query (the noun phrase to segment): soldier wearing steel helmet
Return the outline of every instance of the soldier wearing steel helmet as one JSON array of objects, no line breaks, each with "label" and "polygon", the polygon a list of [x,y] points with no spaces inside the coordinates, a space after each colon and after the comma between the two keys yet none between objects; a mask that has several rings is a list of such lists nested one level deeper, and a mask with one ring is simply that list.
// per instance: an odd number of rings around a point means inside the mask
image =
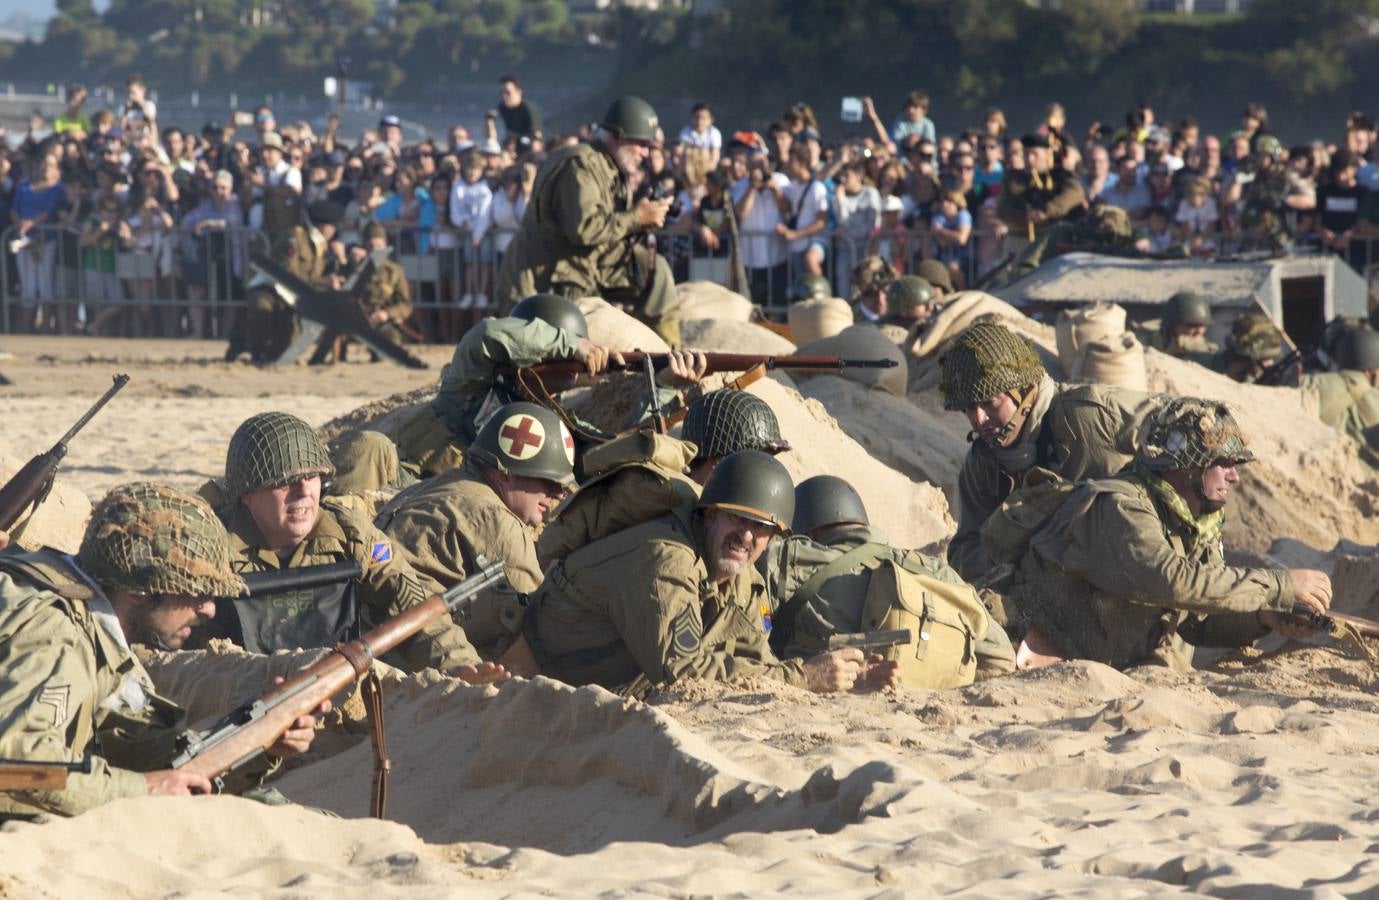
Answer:
[{"label": "soldier wearing steel helmet", "polygon": [[662,140],[658,117],[647,101],[629,95],[614,101],[601,122],[596,139],[554,152],[539,169],[520,229],[504,255],[496,290],[501,310],[509,310],[524,297],[545,291],[574,299],[593,296],[630,306],[673,346],[679,345],[678,302],[668,262],[645,245],[645,235],[664,226],[672,198],[634,200],[626,177],[639,169],[651,148]]},{"label": "soldier wearing steel helmet", "polygon": [[1290,616],[1297,605],[1312,613],[1324,613],[1332,599],[1329,577],[1316,570],[1227,566],[1223,557],[1221,537],[1228,497],[1239,480],[1238,467],[1255,459],[1237,422],[1224,404],[1195,398],[1172,398],[1147,420],[1141,446],[1132,465],[1116,477],[1085,482],[1072,492],[1043,527],[1034,534],[1019,568],[1021,587],[1016,601],[1030,624],[1021,649],[1022,661],[1041,662],[1040,657],[1091,659],[1120,668],[1146,664],[1164,665],[1183,671],[1191,670],[1191,646],[1243,646],[1273,630],[1291,637],[1307,637],[1313,630]]},{"label": "soldier wearing steel helmet", "polygon": [[823,653],[806,660],[780,661],[771,653],[764,621],[771,612],[762,581],[754,566],[772,537],[786,533],[793,511],[793,484],[783,465],[765,453],[746,449],[721,460],[696,503],[590,543],[554,565],[529,600],[521,638],[514,650],[526,654],[531,670],[575,684],[598,684],[636,694],[685,678],[725,679],[740,675],[759,675],[820,691],[881,687],[894,681],[895,665],[869,661],[856,649]]},{"label": "soldier wearing steel helmet", "polygon": [[820,275],[806,273],[798,278],[791,288],[790,297],[791,303],[810,300],[826,300],[831,298],[832,292],[827,279]]},{"label": "soldier wearing steel helmet", "polygon": [[915,275],[906,275],[898,278],[886,287],[887,314],[882,320],[882,324],[892,326],[904,332],[901,339],[908,336],[913,329],[927,325],[942,308],[943,302],[933,285],[925,279]]},{"label": "soldier wearing steel helmet", "polygon": [[512,633],[522,617],[518,596],[537,589],[542,577],[533,535],[566,493],[574,480],[574,439],[560,417],[541,406],[520,401],[501,407],[481,429],[462,466],[407,488],[382,507],[374,522],[393,540],[393,547],[420,573],[448,589],[475,571],[477,557],[504,562],[509,587],[477,597],[455,615],[469,639],[490,659],[496,642]]},{"label": "soldier wearing steel helmet", "polygon": [[[577,360],[591,376],[607,371],[610,361],[622,362],[621,354],[589,339],[586,317],[571,299],[553,294],[536,294],[522,300],[506,317],[484,319],[464,334],[442,374],[437,395],[402,424],[395,437],[397,469],[392,471],[382,455],[389,450],[370,434],[350,439],[337,450],[336,462],[341,464],[341,481],[355,492],[391,486],[400,487],[419,477],[432,477],[462,464],[464,451],[495,409],[507,403],[527,399],[512,378],[499,371],[505,368],[520,369],[552,361]],[[658,373],[659,403],[664,410],[678,400],[678,390],[702,379],[707,364],[702,353],[673,352],[668,367]],[[556,395],[567,385],[548,383],[546,388]]]},{"label": "soldier wearing steel helmet", "polygon": [[880,322],[888,313],[886,290],[897,278],[897,274],[889,261],[878,255],[869,255],[855,266],[852,275],[852,286],[851,303],[855,322]]},{"label": "soldier wearing steel helmet", "polygon": [[[90,772],[70,775],[65,789],[0,793],[0,819],[46,813],[76,815],[116,798],[209,792],[212,786],[204,777],[169,768],[184,733],[185,713],[157,694],[131,643],[176,650],[184,645],[194,625],[212,615],[219,601],[245,593],[244,581],[231,569],[228,535],[207,504],[195,496],[150,483],[134,483],[113,489],[93,512],[78,553],[72,557],[52,551],[0,550],[0,757],[38,762],[91,760]],[[291,756],[307,750],[314,734],[312,718],[304,715],[270,749],[270,756]],[[236,790],[257,786],[269,766],[252,764],[236,778]]]},{"label": "soldier wearing steel helmet", "polygon": [[1199,293],[1190,290],[1175,293],[1164,305],[1159,329],[1143,336],[1146,345],[1178,358],[1186,359],[1209,367],[1220,347],[1206,338],[1206,333],[1212,322],[1211,304]]},{"label": "soldier wearing steel helmet", "polygon": [[1323,422],[1350,438],[1362,452],[1362,456],[1373,463],[1379,462],[1373,451],[1379,448],[1379,334],[1365,327],[1347,331],[1338,341],[1334,356],[1339,371],[1303,374],[1298,387],[1314,396],[1319,417]]},{"label": "soldier wearing steel helmet", "polygon": [[[253,652],[269,653],[281,649],[327,647],[351,638],[416,605],[438,590],[434,580],[418,574],[399,552],[395,542],[371,523],[366,507],[348,496],[322,497],[323,481],[335,472],[324,444],[307,422],[286,413],[270,412],[249,417],[233,434],[227,452],[225,482],[226,506],[219,512],[229,531],[233,567],[240,572],[259,572],[351,561],[363,567],[358,581],[223,603],[214,620],[207,625],[203,638],[224,637]],[[431,666],[471,681],[493,680],[505,673],[482,661],[460,626],[446,618],[432,623],[400,646],[389,661],[414,671]]]},{"label": "soldier wearing steel helmet", "polygon": [[1254,383],[1284,352],[1282,336],[1277,326],[1269,316],[1262,311],[1252,310],[1244,313],[1236,319],[1228,336],[1212,367],[1236,381],[1244,383]]},{"label": "soldier wearing steel helmet", "polygon": [[1158,401],[1149,394],[1103,385],[1059,385],[1050,378],[1028,341],[995,322],[979,322],[959,335],[941,359],[941,385],[945,409],[963,412],[971,423],[970,446],[958,477],[959,523],[946,558],[964,579],[977,581],[994,567],[981,542],[981,526],[1034,467],[1052,470],[1068,480],[1111,476],[1132,459],[1138,425]]},{"label": "soldier wearing steel helmet", "polygon": [[741,450],[754,450],[773,455],[788,451],[790,445],[781,435],[777,418],[765,400],[742,390],[724,389],[709,393],[693,401],[687,411],[682,427],[682,439],[695,445],[696,452],[689,466],[689,476],[701,486],[706,483],[721,460]]},{"label": "soldier wearing steel helmet", "polygon": [[[945,625],[959,625],[973,629],[960,637],[964,648],[970,640],[974,652],[941,659],[936,652],[931,664],[909,674],[902,665],[902,681],[920,686],[947,686],[1014,671],[1014,652],[1002,628],[990,621],[983,602],[971,586],[941,559],[892,546],[883,532],[871,524],[862,498],[846,479],[820,474],[796,486],[791,535],[771,543],[758,563],[772,606],[771,646],[782,659],[809,657],[825,648],[830,635],[879,630],[894,609],[877,605],[880,597],[871,584],[886,564],[893,568],[897,576],[915,584],[932,616],[940,605],[946,613],[961,607],[972,621],[963,623],[957,615],[938,614]],[[912,657],[921,653],[922,628],[912,628]]]}]

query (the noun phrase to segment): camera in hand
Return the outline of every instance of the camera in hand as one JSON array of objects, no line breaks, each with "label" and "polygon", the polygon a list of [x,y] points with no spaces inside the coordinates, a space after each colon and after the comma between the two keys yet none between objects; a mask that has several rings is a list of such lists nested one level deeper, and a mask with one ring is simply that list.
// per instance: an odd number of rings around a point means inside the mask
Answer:
[{"label": "camera in hand", "polygon": [[683,211],[683,205],[681,201],[675,194],[674,187],[666,182],[658,182],[652,190],[649,199],[656,201],[673,200],[667,211],[667,221],[679,218]]}]

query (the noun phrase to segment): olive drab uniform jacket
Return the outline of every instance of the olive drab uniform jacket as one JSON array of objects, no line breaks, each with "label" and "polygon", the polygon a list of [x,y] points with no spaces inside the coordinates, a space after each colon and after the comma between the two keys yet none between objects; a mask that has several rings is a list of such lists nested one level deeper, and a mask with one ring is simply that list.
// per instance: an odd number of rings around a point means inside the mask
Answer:
[{"label": "olive drab uniform jacket", "polygon": [[[1023,429],[1020,441],[1035,441],[1029,465],[1047,468],[1069,481],[1108,477],[1120,471],[1134,456],[1136,436],[1145,416],[1159,403],[1154,395],[1103,385],[1055,386],[1056,394],[1044,415],[1037,422],[1033,413]],[[958,476],[959,525],[946,553],[949,562],[965,580],[977,580],[994,566],[981,545],[980,527],[1000,505],[1025,471],[1008,471],[1003,468],[994,449],[979,439],[972,441]]]},{"label": "olive drab uniform jacket", "polygon": [[[269,653],[281,649],[328,647],[361,634],[420,603],[436,591],[436,584],[421,576],[398,553],[395,543],[372,524],[362,506],[353,506],[347,497],[323,498],[317,525],[285,561],[269,548],[247,508],[240,504],[221,514],[231,537],[232,567],[239,572],[260,572],[349,561],[359,562],[364,575],[356,582],[218,603],[216,618],[204,629],[204,638],[227,638],[250,652]],[[461,628],[445,616],[425,627],[384,659],[412,671],[430,667],[446,670],[481,661]]]},{"label": "olive drab uniform jacket", "polygon": [[504,563],[510,589],[488,591],[472,599],[468,605],[454,614],[465,634],[489,658],[495,655],[495,643],[518,633],[523,611],[518,596],[536,590],[542,579],[532,531],[511,511],[481,474],[467,465],[407,488],[383,506],[374,522],[392,539],[393,549],[419,573],[448,590],[476,570],[476,556]]},{"label": "olive drab uniform jacket", "polygon": [[167,768],[178,752],[185,717],[180,707],[157,695],[149,677],[130,647],[108,599],[75,565],[73,559],[48,549],[31,553],[0,552],[0,757],[37,761],[91,761],[91,772],[69,774],[66,790],[0,793],[0,815],[49,813],[75,815],[119,798],[142,796],[148,793],[143,773]]},{"label": "olive drab uniform jacket", "polygon": [[[890,546],[883,532],[865,525],[835,531],[822,542],[801,534],[772,542],[759,562],[773,606],[771,644],[781,658],[809,657],[826,651],[830,635],[863,632],[872,628],[867,603],[874,570],[871,561],[885,557],[921,569],[927,577],[972,592],[971,587],[942,560]],[[1003,630],[992,624],[974,644],[977,678],[1014,671],[1014,651]],[[855,555],[835,575],[826,572],[851,552]],[[825,579],[815,585],[816,576]],[[973,590],[973,602],[980,602]]]},{"label": "olive drab uniform jacket", "polygon": [[[238,343],[253,354],[256,361],[275,361],[290,345],[298,327],[295,309],[286,302],[272,282],[260,273],[250,278]],[[324,237],[315,229],[297,225],[274,242],[273,256],[296,276],[314,285],[322,285],[325,280],[327,249]]]},{"label": "olive drab uniform jacket", "polygon": [[575,299],[594,296],[638,305],[651,321],[668,314],[676,302],[671,273],[663,258],[633,244],[639,232],[633,197],[617,164],[601,143],[593,142],[558,150],[540,167],[520,228],[504,255],[496,289],[500,309],[506,312],[527,296],[547,291]]},{"label": "olive drab uniform jacket", "polygon": [[1375,430],[1379,423],[1379,389],[1372,388],[1363,372],[1344,370],[1336,372],[1304,374],[1300,381],[1300,389],[1314,394],[1317,400],[1318,416],[1324,423],[1346,435],[1361,448],[1379,447],[1378,435]]},{"label": "olive drab uniform jacket", "polygon": [[1035,226],[1036,231],[1041,231],[1057,221],[1081,213],[1086,193],[1075,176],[1059,166],[1046,173],[1036,174],[1026,169],[1006,169],[998,207],[998,217],[1020,236],[1026,235],[1029,211],[1042,210],[1048,217],[1047,222]]},{"label": "olive drab uniform jacket", "polygon": [[1261,610],[1291,611],[1294,595],[1285,570],[1226,566],[1219,534],[1225,511],[1193,519],[1180,495],[1155,475],[1136,469],[1115,478],[1088,481],[1074,491],[1045,526],[1035,534],[1020,565],[1015,600],[1032,625],[1037,626],[1065,657],[1091,659],[1120,668],[1155,663],[1183,671],[1191,670],[1191,646],[1243,646],[1269,632],[1256,617]]},{"label": "olive drab uniform jacket", "polygon": [[1178,337],[1170,341],[1160,329],[1142,332],[1138,335],[1145,346],[1158,350],[1176,358],[1187,360],[1209,368],[1215,368],[1220,349],[1219,345],[1203,337]]},{"label": "olive drab uniform jacket", "polygon": [[668,515],[618,532],[583,547],[550,568],[542,585],[530,596],[523,631],[542,673],[575,685],[596,684],[635,693],[682,678],[726,679],[742,675],[762,675],[804,687],[807,682],[801,661],[779,661],[770,649],[763,619],[771,612],[762,578],[752,566],[720,585],[710,581],[702,553],[702,533],[688,506]]},{"label": "olive drab uniform jacket", "polygon": [[402,336],[398,325],[406,321],[411,314],[413,307],[410,284],[401,265],[396,260],[386,259],[376,266],[362,299],[363,308],[368,314],[381,309],[388,313],[388,320],[376,328],[387,340],[401,344]]}]

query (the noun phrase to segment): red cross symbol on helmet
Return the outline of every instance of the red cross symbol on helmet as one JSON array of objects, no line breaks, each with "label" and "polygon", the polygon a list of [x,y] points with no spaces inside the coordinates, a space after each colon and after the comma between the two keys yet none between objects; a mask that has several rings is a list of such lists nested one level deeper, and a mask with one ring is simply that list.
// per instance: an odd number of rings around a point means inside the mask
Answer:
[{"label": "red cross symbol on helmet", "polygon": [[541,449],[545,441],[545,430],[541,423],[532,416],[524,414],[516,414],[506,419],[499,430],[498,441],[500,450],[507,456],[515,460],[524,460],[535,456]]}]

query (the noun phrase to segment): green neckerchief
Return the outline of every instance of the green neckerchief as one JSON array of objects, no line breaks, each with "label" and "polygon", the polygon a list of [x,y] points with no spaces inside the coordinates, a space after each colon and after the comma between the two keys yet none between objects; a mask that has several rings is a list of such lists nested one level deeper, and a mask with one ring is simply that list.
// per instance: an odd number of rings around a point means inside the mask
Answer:
[{"label": "green neckerchief", "polygon": [[1202,548],[1215,544],[1220,538],[1224,525],[1225,513],[1223,509],[1198,517],[1193,516],[1185,499],[1167,482],[1137,460],[1132,466],[1132,474],[1186,527],[1191,540],[1188,552],[1194,556]]}]

